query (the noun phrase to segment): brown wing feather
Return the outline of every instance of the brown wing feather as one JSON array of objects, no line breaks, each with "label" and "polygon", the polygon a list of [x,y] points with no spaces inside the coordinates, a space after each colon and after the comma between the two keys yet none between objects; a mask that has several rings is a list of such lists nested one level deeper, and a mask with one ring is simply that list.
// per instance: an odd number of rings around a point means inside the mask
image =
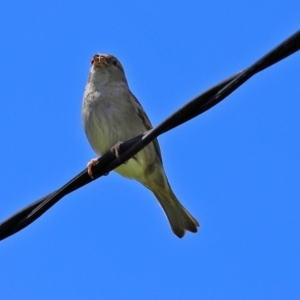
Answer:
[{"label": "brown wing feather", "polygon": [[[149,130],[153,128],[153,127],[148,117],[142,107],[140,103],[132,93],[132,95],[134,100],[135,100],[137,108],[137,113],[138,115],[141,119],[146,129]],[[153,144],[156,152],[162,163],[162,158],[160,149],[157,138],[156,140],[153,140]]]}]

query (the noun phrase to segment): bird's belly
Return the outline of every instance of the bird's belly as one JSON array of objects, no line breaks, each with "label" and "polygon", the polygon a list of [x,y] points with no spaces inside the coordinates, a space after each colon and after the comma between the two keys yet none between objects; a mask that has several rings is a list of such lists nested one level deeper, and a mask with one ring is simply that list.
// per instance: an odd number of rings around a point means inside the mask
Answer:
[{"label": "bird's belly", "polygon": [[124,164],[120,165],[119,167],[115,169],[116,172],[121,175],[128,178],[140,180],[141,179],[145,176],[144,175],[143,169],[141,165],[136,159],[132,158]]},{"label": "bird's belly", "polygon": [[118,142],[123,142],[128,140],[142,133],[135,126],[131,124],[131,119],[128,120],[122,111],[113,108],[109,106],[99,107],[102,110],[103,114],[98,114],[91,110],[87,115],[85,121],[85,131],[89,141],[96,153],[102,155],[108,151]]},{"label": "bird's belly", "polygon": [[[116,106],[112,106],[106,101],[97,101],[96,106],[95,107],[87,104],[84,109],[84,126],[86,134],[91,145],[95,152],[100,156],[101,156],[111,149],[117,142],[124,142],[143,133],[146,129],[141,122],[141,120],[137,114],[133,114],[131,110],[125,108],[121,105]],[[145,170],[149,164],[153,164],[156,158],[155,150],[154,150],[153,145],[149,145],[136,154],[134,158],[130,159],[127,163],[122,165],[115,169],[116,172],[125,177],[137,180],[143,182],[145,175]]]}]

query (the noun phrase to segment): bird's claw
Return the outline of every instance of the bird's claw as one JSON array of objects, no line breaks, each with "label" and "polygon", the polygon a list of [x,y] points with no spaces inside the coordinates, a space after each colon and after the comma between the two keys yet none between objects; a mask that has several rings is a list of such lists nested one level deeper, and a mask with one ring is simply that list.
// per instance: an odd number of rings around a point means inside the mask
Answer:
[{"label": "bird's claw", "polygon": [[94,165],[95,165],[98,160],[98,158],[93,158],[95,159],[92,159],[88,162],[87,167],[87,171],[89,176],[93,179],[94,179],[92,169]]},{"label": "bird's claw", "polygon": [[[111,151],[116,157],[120,162],[120,153],[119,155],[120,145],[124,142],[118,141],[112,148],[111,146]],[[124,164],[127,164],[128,161],[125,161]]]},{"label": "bird's claw", "polygon": [[123,142],[118,141],[112,148],[111,146],[111,151],[116,157],[116,158],[120,160],[120,153],[119,155],[120,146]]}]

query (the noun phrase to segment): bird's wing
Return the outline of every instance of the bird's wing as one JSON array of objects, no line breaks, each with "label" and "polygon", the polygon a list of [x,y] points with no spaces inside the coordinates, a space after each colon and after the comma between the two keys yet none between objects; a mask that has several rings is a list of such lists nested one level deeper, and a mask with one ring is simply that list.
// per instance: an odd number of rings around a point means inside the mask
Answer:
[{"label": "bird's wing", "polygon": [[[138,116],[140,117],[147,131],[148,130],[149,130],[153,128],[153,127],[148,117],[145,112],[140,103],[135,96],[131,93],[132,97],[135,102],[136,107]],[[157,154],[161,161],[162,162],[161,150],[160,149],[157,139],[154,139],[153,142],[154,147]]]}]

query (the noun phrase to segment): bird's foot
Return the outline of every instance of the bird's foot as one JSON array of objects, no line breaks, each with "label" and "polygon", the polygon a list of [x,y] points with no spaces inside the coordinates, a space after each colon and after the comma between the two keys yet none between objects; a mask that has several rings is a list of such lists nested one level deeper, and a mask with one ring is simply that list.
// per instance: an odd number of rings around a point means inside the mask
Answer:
[{"label": "bird's foot", "polygon": [[[120,145],[124,142],[119,141],[111,148],[111,152],[115,155],[118,160],[120,160],[120,153],[119,155]],[[125,161],[124,164],[127,164],[128,161]]]},{"label": "bird's foot", "polygon": [[120,153],[119,155],[120,145],[124,142],[119,141],[112,147],[111,148],[111,152],[115,155],[117,159],[120,159]]},{"label": "bird's foot", "polygon": [[98,160],[98,158],[93,158],[95,159],[92,159],[88,162],[87,167],[87,171],[89,176],[93,179],[94,177],[93,178],[92,168],[96,163]]}]

